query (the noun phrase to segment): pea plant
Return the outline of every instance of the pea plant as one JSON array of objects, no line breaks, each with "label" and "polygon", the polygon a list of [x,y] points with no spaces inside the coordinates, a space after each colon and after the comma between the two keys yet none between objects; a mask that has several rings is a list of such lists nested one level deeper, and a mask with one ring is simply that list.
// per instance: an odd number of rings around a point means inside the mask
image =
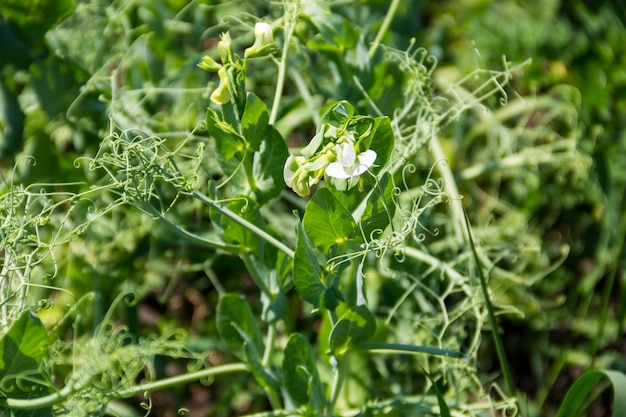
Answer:
[{"label": "pea plant", "polygon": [[[502,70],[479,69],[453,82],[436,79],[437,59],[413,41],[403,50],[383,44],[395,6],[370,40],[367,31],[316,2],[280,2],[278,17],[233,16],[192,70],[209,75],[208,89],[198,86],[172,90],[145,87],[129,88],[135,66],[129,54],[106,77],[95,75],[89,85],[105,88],[110,130],[93,156],[75,161],[89,179],[89,184],[8,185],[2,197],[1,349],[2,353],[0,408],[15,415],[137,415],[125,408],[123,399],[136,398],[146,415],[160,415],[150,400],[158,391],[201,381],[228,398],[244,388],[253,405],[247,413],[256,416],[516,415],[518,402],[498,332],[497,314],[519,312],[507,297],[493,298],[502,287],[524,286],[501,259],[518,256],[513,247],[506,256],[492,252],[477,238],[457,183],[444,131],[469,110],[488,116],[488,107],[506,105],[510,91],[507,86],[517,68],[504,61]],[[183,329],[163,329],[156,335],[137,335],[119,312],[140,305],[148,285],[122,285],[105,305],[96,290],[76,298],[75,290],[58,283],[59,267],[77,246],[86,245],[94,264],[104,264],[108,240],[133,244],[152,232],[152,240],[192,248],[207,260],[205,271],[217,296],[213,320],[215,346],[197,348]],[[178,123],[173,116],[149,113],[161,105],[173,113],[181,96],[202,104],[207,113],[187,117],[193,127],[173,135],[165,126]],[[219,276],[209,266],[221,258],[240,263],[254,290],[228,285],[235,277]],[[160,356],[187,364],[178,375],[163,375],[157,367]],[[41,320],[56,301],[66,303],[65,311],[50,324]],[[482,358],[485,332],[490,333],[490,358]],[[92,329],[80,328],[85,315],[96,321]],[[123,235],[119,225],[126,220],[134,236]],[[88,308],[98,302],[106,307],[100,316]],[[526,152],[508,156],[528,163]],[[503,378],[487,375],[496,368]],[[109,239],[88,238],[96,232]]]}]

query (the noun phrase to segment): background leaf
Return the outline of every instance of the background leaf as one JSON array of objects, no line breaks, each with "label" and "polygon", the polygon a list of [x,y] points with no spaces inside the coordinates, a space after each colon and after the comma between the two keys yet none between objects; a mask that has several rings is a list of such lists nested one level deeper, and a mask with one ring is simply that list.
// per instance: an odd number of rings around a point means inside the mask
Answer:
[{"label": "background leaf", "polygon": [[284,352],[283,363],[283,375],[285,387],[293,401],[298,405],[312,405],[318,408],[325,402],[325,398],[312,349],[307,339],[301,334],[295,333],[290,336]]},{"label": "background leaf", "polygon": [[626,416],[626,375],[620,372],[608,370],[593,370],[585,373],[571,386],[558,412],[557,417],[571,417],[579,415],[584,411],[581,407],[586,400],[591,391],[595,389],[600,381],[605,378],[609,380],[612,386],[614,392],[613,397],[613,417],[621,417]]},{"label": "background leaf", "polygon": [[[252,232],[248,229],[227,216],[221,216],[221,226],[223,230],[225,242],[232,243],[241,245],[241,249],[246,252],[254,253],[263,257],[264,241],[260,239]],[[227,208],[249,222],[263,229],[265,228],[265,223],[258,209],[258,204],[246,196],[238,195],[227,206]]]},{"label": "background leaf", "polygon": [[350,308],[335,325],[331,331],[329,338],[329,344],[334,356],[341,356],[347,351],[349,347],[365,341],[374,335],[376,328],[376,321],[369,309],[364,305],[359,305]]},{"label": "background leaf", "polygon": [[232,354],[241,360],[246,361],[249,355],[246,352],[246,345],[250,345],[243,335],[244,333],[253,344],[249,348],[254,348],[257,352],[263,352],[263,343],[261,331],[254,317],[249,304],[243,297],[235,294],[224,294],[220,299],[217,308],[217,329],[221,338]]}]

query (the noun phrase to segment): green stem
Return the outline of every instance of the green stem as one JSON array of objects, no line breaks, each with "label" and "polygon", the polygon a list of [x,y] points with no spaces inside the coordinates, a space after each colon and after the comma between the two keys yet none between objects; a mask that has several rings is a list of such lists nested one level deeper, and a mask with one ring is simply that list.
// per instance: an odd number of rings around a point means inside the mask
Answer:
[{"label": "green stem", "polygon": [[444,181],[444,188],[446,193],[452,201],[451,208],[452,223],[458,244],[460,246],[467,240],[467,236],[464,236],[464,218],[463,209],[460,201],[454,201],[458,200],[460,195],[454,175],[440,143],[437,137],[433,136],[429,142],[439,171]]},{"label": "green stem", "polygon": [[458,351],[433,347],[427,346],[421,346],[393,343],[362,343],[352,347],[351,350],[363,350],[375,353],[400,353],[409,354],[413,353],[418,354],[427,354],[447,357],[468,360],[470,359],[470,357]]},{"label": "green stem", "polygon": [[288,17],[289,13],[285,13],[285,36],[281,59],[279,60],[278,67],[278,72],[274,97],[272,104],[272,107],[269,119],[269,124],[274,125],[277,118],[285,82],[287,70],[287,61],[290,43],[295,27],[295,22],[297,15],[292,19]]},{"label": "green stem", "polygon": [[223,206],[218,203],[204,194],[196,190],[193,191],[193,196],[203,202],[209,205],[224,215],[230,218],[242,226],[243,226],[275,247],[285,253],[288,257],[293,258],[296,252],[277,239],[255,225]]},{"label": "green stem", "polygon": [[261,364],[265,369],[269,366],[272,354],[273,354],[276,338],[277,331],[276,330],[276,323],[270,323],[268,329],[265,346],[265,349]]},{"label": "green stem", "polygon": [[266,284],[263,278],[259,274],[254,264],[253,263],[249,253],[243,252],[240,253],[240,257],[244,263],[251,277],[257,286],[266,296],[271,297],[271,290]]},{"label": "green stem", "polygon": [[[115,398],[127,398],[148,391],[155,391],[182,384],[188,383],[217,375],[248,371],[247,365],[240,363],[230,364],[217,366],[199,371],[171,377],[156,381],[137,385],[133,387],[113,392]],[[34,410],[52,406],[66,399],[72,394],[79,391],[88,384],[88,380],[86,383],[74,385],[68,385],[56,393],[42,397],[30,399],[4,399],[0,401],[0,406],[12,409]]]},{"label": "green stem", "polygon": [[[594,367],[597,358],[597,354],[606,326],[611,295],[613,294],[615,281],[620,261],[620,256],[623,252],[626,238],[626,227],[620,226],[619,216],[620,212],[615,210],[610,210],[605,217],[605,227],[607,238],[606,247],[597,252],[596,258],[602,266],[602,270],[606,276],[606,280],[600,303],[601,309],[600,318],[596,334],[592,341],[590,369]],[[612,207],[619,207],[619,203],[624,193],[624,187],[620,187],[622,188],[616,192],[609,193],[607,200],[607,206]],[[613,235],[614,230],[618,236],[614,242],[615,252],[612,253],[611,246],[611,238]],[[611,204],[610,198],[615,198],[616,202]]]},{"label": "green stem", "polygon": [[493,306],[491,302],[486,281],[470,229],[470,224],[466,213],[464,213],[465,217],[465,221],[466,231],[470,246],[476,263],[482,294],[484,298],[487,310],[488,320],[492,330],[492,335],[497,354],[505,382],[506,392],[509,396],[514,396],[516,391],[503,343],[502,339],[498,330],[498,325]]},{"label": "green stem", "polygon": [[266,394],[271,405],[272,409],[280,409],[283,407],[279,397],[277,391],[271,387],[267,386],[268,387],[265,387]]},{"label": "green stem", "polygon": [[382,39],[384,35],[387,31],[397,11],[398,7],[400,3],[400,0],[393,0],[390,5],[386,15],[368,52],[368,55],[371,60],[373,58]]},{"label": "green stem", "polygon": [[142,204],[140,209],[152,217],[152,218],[157,220],[163,225],[173,232],[189,241],[199,245],[215,249],[222,250],[233,253],[239,253],[240,249],[239,246],[211,240],[195,234],[188,231],[175,224],[159,212],[150,204]]},{"label": "green stem", "polygon": [[124,390],[119,391],[115,394],[122,398],[130,397],[148,391],[155,391],[204,379],[219,375],[243,372],[248,372],[248,366],[242,363],[235,363],[233,364],[229,364],[217,366],[203,370],[171,377],[156,381],[138,385]]},{"label": "green stem", "polygon": [[339,362],[334,370],[334,374],[331,391],[330,400],[328,406],[326,414],[327,417],[332,417],[333,415],[334,409],[338,400],[345,377],[347,369],[348,359],[348,354],[344,354],[341,358],[338,359]]}]

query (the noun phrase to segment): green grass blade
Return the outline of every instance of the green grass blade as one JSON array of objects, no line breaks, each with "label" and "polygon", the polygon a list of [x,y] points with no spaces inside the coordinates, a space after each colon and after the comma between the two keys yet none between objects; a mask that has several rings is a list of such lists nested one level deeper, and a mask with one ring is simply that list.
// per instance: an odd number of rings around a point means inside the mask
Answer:
[{"label": "green grass blade", "polygon": [[486,280],[481,265],[471,232],[469,219],[465,211],[465,224],[470,245],[474,259],[476,263],[477,270],[484,299],[487,310],[489,323],[492,329],[492,335],[500,365],[505,381],[507,394],[514,397],[516,390],[504,348],[503,342],[498,330],[498,326],[493,306],[490,299]]},{"label": "green grass blade", "polygon": [[589,394],[603,378],[608,378],[612,385],[614,393],[613,398],[613,417],[622,417],[626,416],[626,374],[620,372],[608,370],[591,370],[579,377],[569,390],[558,412],[557,417],[571,417],[580,415],[581,411],[581,406]]}]

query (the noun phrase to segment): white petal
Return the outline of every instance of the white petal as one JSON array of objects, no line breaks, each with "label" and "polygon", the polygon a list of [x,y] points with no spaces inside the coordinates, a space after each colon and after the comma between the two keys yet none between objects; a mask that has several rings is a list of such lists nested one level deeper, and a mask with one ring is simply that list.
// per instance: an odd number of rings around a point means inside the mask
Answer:
[{"label": "white petal", "polygon": [[373,164],[377,156],[374,150],[368,150],[358,155],[357,159],[358,161],[353,171],[352,176],[358,176],[362,174],[368,170]]},{"label": "white petal", "polygon": [[327,175],[333,178],[340,179],[347,179],[353,176],[353,173],[349,171],[341,164],[337,162],[331,162],[327,167],[325,171],[326,175]]},{"label": "white petal", "polygon": [[352,144],[346,142],[336,146],[337,158],[337,162],[346,167],[351,167],[355,163],[356,159],[356,153]]},{"label": "white petal", "polygon": [[358,160],[360,165],[365,165],[369,168],[373,165],[377,157],[377,156],[376,152],[370,149],[369,149],[364,152],[358,155]]}]

